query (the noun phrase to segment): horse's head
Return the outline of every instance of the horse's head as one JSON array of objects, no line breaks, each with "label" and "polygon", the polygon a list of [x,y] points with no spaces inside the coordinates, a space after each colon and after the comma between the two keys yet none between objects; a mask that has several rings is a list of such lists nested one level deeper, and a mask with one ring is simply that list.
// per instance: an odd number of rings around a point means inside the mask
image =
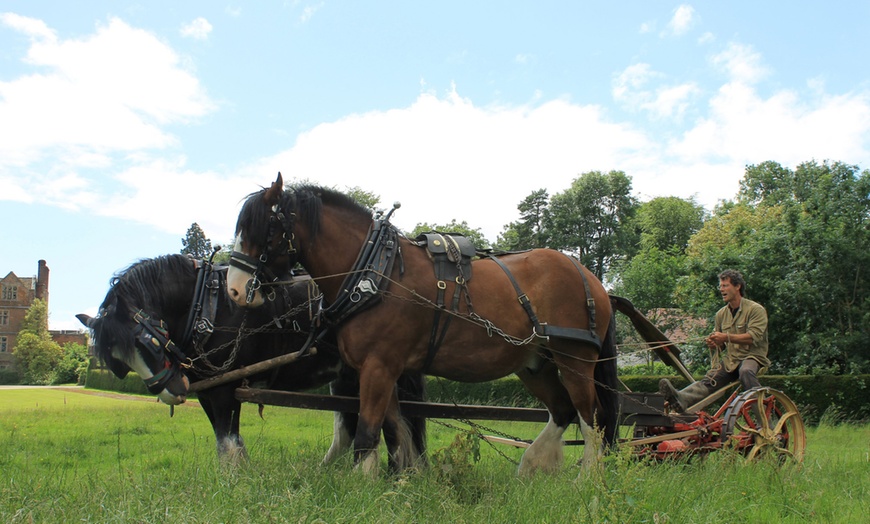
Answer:
[{"label": "horse's head", "polygon": [[235,303],[243,307],[258,307],[264,303],[264,295],[260,288],[262,284],[272,282],[278,279],[277,275],[288,274],[298,260],[298,253],[294,241],[294,230],[296,215],[294,193],[286,194],[283,185],[283,178],[279,172],[277,179],[270,187],[249,195],[244,204],[238,218],[235,234],[235,244],[231,256],[227,279],[227,290],[230,297]]},{"label": "horse's head", "polygon": [[[170,301],[190,301],[190,293],[184,293],[184,297],[177,296],[181,290],[192,290],[195,284],[195,272],[189,260],[179,255],[142,261],[132,266],[121,275],[115,278],[96,318],[81,314],[75,316],[92,331],[95,354],[118,378],[124,378],[130,370],[135,371],[146,384],[150,392],[156,394],[161,401],[172,406],[185,402],[190,380],[183,374],[181,365],[184,356],[171,341],[167,327],[162,320],[155,320],[144,311],[161,311],[161,314],[181,315],[180,310],[166,311],[160,304],[164,298]],[[188,287],[180,281],[171,287],[162,286],[160,279],[179,273],[172,268],[182,268],[184,283],[193,278]],[[164,293],[168,295],[158,300],[142,295]],[[191,271],[185,270],[188,264]]]}]

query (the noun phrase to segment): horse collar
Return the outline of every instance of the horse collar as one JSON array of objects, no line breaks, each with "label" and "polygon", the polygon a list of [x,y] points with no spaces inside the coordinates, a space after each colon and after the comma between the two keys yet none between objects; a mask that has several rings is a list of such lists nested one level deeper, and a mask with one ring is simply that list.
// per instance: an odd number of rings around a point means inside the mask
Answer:
[{"label": "horse collar", "polygon": [[344,280],[340,290],[333,303],[321,311],[329,324],[337,325],[357,313],[377,303],[383,291],[389,283],[389,278],[396,258],[401,258],[401,251],[398,241],[398,231],[389,221],[389,214],[385,217],[378,217],[373,222],[354,265]]}]

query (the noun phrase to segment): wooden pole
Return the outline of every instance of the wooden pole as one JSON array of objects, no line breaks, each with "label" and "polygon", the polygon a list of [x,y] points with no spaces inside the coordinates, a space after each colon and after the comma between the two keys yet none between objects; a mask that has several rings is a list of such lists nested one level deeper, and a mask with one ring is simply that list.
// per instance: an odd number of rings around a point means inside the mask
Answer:
[{"label": "wooden pole", "polygon": [[190,385],[187,393],[196,393],[220,385],[247,377],[267,370],[294,362],[300,358],[309,354],[315,354],[317,350],[313,346],[304,355],[299,351],[263,361],[196,382]]}]

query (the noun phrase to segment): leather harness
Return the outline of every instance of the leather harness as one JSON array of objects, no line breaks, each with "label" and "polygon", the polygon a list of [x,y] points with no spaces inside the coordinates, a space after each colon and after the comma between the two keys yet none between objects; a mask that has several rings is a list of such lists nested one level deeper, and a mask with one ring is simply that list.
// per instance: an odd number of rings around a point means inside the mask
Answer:
[{"label": "leather harness", "polygon": [[485,257],[495,262],[504,272],[510,281],[517,295],[517,299],[533,325],[535,334],[543,339],[552,337],[575,340],[590,344],[601,350],[601,341],[596,332],[595,301],[591,294],[588,279],[576,259],[568,256],[580,274],[583,281],[589,320],[589,329],[573,328],[554,326],[539,321],[527,296],[521,289],[513,274],[499,257],[512,252],[507,252],[496,254],[486,251],[478,251],[463,235],[433,232],[419,235],[414,242],[418,246],[425,246],[432,257],[438,291],[432,329],[430,335],[423,372],[427,373],[446,335],[452,316],[447,316],[442,325],[441,318],[445,305],[446,280],[452,279],[456,282],[451,310],[457,313],[461,294],[465,294],[469,312],[473,312],[471,301],[466,285],[472,278],[472,258],[476,256]]}]

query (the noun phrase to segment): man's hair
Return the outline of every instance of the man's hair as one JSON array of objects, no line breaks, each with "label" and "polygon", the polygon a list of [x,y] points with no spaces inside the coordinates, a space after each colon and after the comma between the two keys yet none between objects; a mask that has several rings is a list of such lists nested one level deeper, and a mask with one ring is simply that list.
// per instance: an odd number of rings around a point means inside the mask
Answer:
[{"label": "man's hair", "polygon": [[731,284],[735,286],[739,286],[739,292],[741,296],[745,295],[746,284],[743,275],[738,271],[732,269],[728,269],[721,272],[718,276],[719,280],[730,280]]}]

